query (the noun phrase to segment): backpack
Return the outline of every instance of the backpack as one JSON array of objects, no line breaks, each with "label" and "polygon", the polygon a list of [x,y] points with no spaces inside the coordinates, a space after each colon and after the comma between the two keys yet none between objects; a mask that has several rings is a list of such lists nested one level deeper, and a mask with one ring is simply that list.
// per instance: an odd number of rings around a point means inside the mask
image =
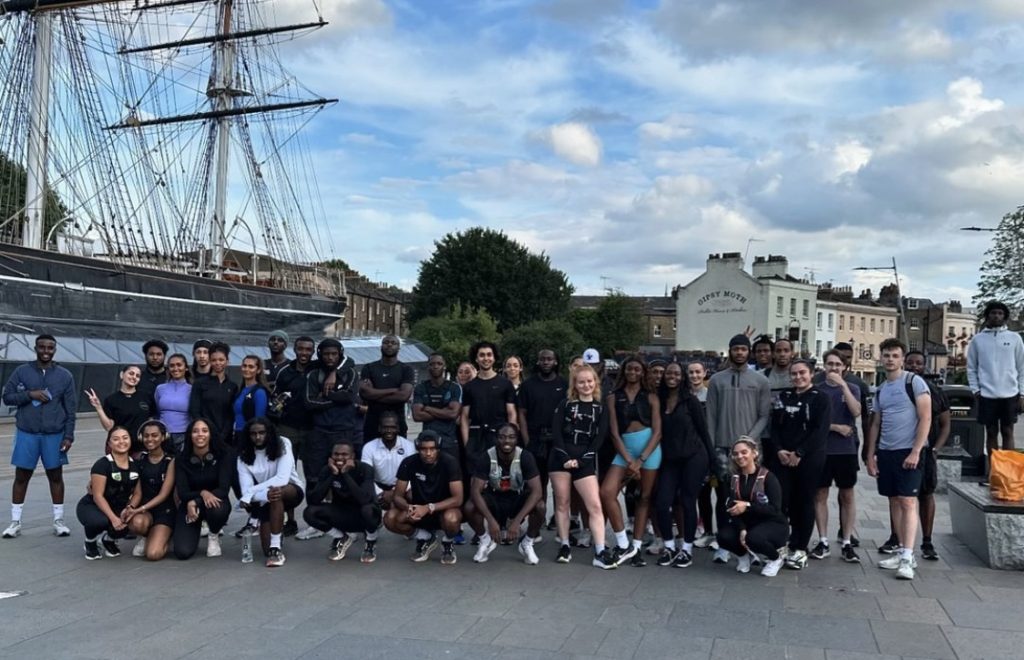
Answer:
[{"label": "backpack", "polygon": [[[928,388],[931,400],[932,411],[928,439],[929,446],[933,446],[938,436],[939,428],[938,418],[943,410],[943,401],[945,397],[944,393],[935,385],[926,379],[922,378]],[[915,374],[907,373],[909,377],[904,379],[906,392],[912,404],[916,406],[916,396],[913,387],[913,377],[919,377]]]}]

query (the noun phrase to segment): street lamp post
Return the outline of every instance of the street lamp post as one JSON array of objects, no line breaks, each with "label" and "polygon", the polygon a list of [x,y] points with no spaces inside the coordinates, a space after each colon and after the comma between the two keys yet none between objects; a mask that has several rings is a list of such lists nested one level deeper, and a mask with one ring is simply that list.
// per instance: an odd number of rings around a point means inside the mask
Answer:
[{"label": "street lamp post", "polygon": [[861,266],[853,268],[853,270],[862,271],[884,271],[891,270],[894,274],[896,285],[897,310],[900,322],[901,334],[903,341],[909,345],[909,340],[906,317],[903,307],[901,287],[899,277],[896,260],[892,257],[892,266],[867,267]]}]

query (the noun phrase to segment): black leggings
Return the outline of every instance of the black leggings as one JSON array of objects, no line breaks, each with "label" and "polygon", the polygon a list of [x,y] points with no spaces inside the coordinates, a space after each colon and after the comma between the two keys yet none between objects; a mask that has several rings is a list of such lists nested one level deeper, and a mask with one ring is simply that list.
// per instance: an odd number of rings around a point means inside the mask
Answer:
[{"label": "black leggings", "polygon": [[782,491],[783,512],[788,516],[792,530],[789,539],[789,549],[794,550],[802,550],[806,551],[815,525],[815,500],[826,456],[824,451],[803,457],[796,468],[783,466],[776,461],[771,470],[779,480]]},{"label": "black leggings", "polygon": [[77,503],[76,514],[79,522],[84,526],[86,540],[94,540],[105,532],[110,538],[121,538],[129,532],[127,527],[119,531],[113,530],[109,519],[99,508],[91,495],[86,495]]},{"label": "black leggings", "polygon": [[348,533],[362,532],[371,534],[377,530],[380,524],[382,515],[381,508],[375,503],[360,506],[355,504],[340,506],[332,504],[308,505],[303,513],[303,517],[309,526],[324,532],[334,529]]},{"label": "black leggings", "polygon": [[696,506],[697,496],[708,473],[708,460],[705,452],[701,451],[688,458],[663,460],[658,475],[655,499],[655,514],[660,533],[664,541],[672,540],[672,522],[673,504],[678,496],[683,516],[683,528],[681,532],[684,542],[692,543],[695,537],[697,524],[697,510]]},{"label": "black leggings", "polygon": [[211,535],[218,534],[227,522],[231,512],[231,505],[225,498],[217,507],[208,509],[201,499],[198,506],[198,518],[192,523],[186,523],[187,509],[187,503],[183,502],[178,508],[172,539],[173,552],[177,558],[183,560],[191,558],[197,551],[201,534],[201,521],[206,520]]},{"label": "black leggings", "polygon": [[[747,528],[746,545],[750,550],[758,554],[766,556],[770,560],[775,560],[779,558],[779,549],[785,545],[789,530],[784,523],[767,521]],[[739,556],[747,555],[747,549],[740,544],[740,535],[741,527],[736,520],[731,520],[724,523],[720,522],[717,538],[719,546]]]}]

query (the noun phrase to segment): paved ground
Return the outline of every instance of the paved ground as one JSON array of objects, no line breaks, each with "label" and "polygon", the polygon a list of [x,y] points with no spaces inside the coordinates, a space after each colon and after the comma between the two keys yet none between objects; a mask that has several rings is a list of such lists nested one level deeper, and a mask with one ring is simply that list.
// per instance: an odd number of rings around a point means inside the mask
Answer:
[{"label": "paved ground", "polygon": [[[69,539],[56,539],[50,534],[48,497],[42,474],[31,485],[22,538],[0,541],[0,592],[26,592],[0,601],[0,656],[26,658],[105,658],[117,656],[231,658],[258,655],[277,658],[380,657],[431,657],[796,658],[844,660],[867,658],[1020,658],[1024,653],[1024,574],[990,571],[950,535],[945,497],[941,498],[936,543],[943,560],[921,565],[916,581],[903,583],[877,568],[875,546],[886,538],[887,509],[866,483],[859,491],[863,565],[844,564],[835,557],[770,579],[710,564],[710,554],[699,550],[694,566],[684,570],[652,566],[603,572],[589,566],[587,551],[578,550],[571,566],[556,565],[551,538],[538,548],[542,564],[524,567],[513,548],[498,548],[487,565],[472,564],[470,547],[462,547],[455,567],[408,562],[411,543],[384,533],[378,563],[364,567],[354,556],[336,565],[326,562],[327,540],[286,541],[287,565],[277,570],[239,563],[239,542],[225,539],[225,557],[149,563],[127,556],[88,563],[83,557],[81,528],[74,519],[74,505],[84,490],[89,467],[102,450],[95,420],[85,420],[67,475]],[[0,467],[0,519],[6,525],[11,467]],[[0,425],[0,456],[9,456],[12,427]],[[242,520],[236,512],[228,528],[235,529]]]}]

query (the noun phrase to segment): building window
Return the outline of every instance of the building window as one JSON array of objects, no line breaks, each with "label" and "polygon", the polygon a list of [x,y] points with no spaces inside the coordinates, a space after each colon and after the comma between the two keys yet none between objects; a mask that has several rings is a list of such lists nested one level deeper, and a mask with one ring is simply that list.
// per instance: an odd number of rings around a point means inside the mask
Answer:
[{"label": "building window", "polygon": [[816,328],[821,329],[823,328],[823,313],[821,312],[817,312],[816,316],[817,322]]},{"label": "building window", "polygon": [[829,351],[833,349],[834,345],[832,341],[828,341],[827,344],[827,350],[829,350]]},{"label": "building window", "polygon": [[775,327],[775,340],[777,340],[782,337],[782,329],[781,327],[777,327],[776,329]]},{"label": "building window", "polygon": [[828,313],[828,330],[833,330],[834,328],[834,317],[833,313]]},{"label": "building window", "polygon": [[805,350],[809,349],[809,330],[801,330],[801,350]]},{"label": "building window", "polygon": [[845,316],[843,315],[839,315],[838,318],[838,329],[840,330],[844,330],[844,322]]},{"label": "building window", "polygon": [[859,343],[856,358],[861,359],[868,357],[865,352],[865,346],[863,343]]},{"label": "building window", "polygon": [[795,318],[797,311],[797,300],[794,298],[790,298],[790,316]]},{"label": "building window", "polygon": [[909,348],[912,352],[913,351],[919,350],[919,342],[916,340],[911,340],[909,343]]},{"label": "building window", "polygon": [[861,316],[859,326],[860,327],[860,331],[863,332],[865,331],[865,323],[866,317]]},{"label": "building window", "polygon": [[822,341],[820,340],[816,340],[816,349],[815,353],[819,358],[822,354]]},{"label": "building window", "polygon": [[910,321],[909,325],[911,330],[918,330],[920,327],[920,323],[919,319],[915,318],[911,318]]},{"label": "building window", "polygon": [[677,323],[675,318],[673,318],[672,324],[673,332],[676,332],[677,328]]},{"label": "building window", "polygon": [[777,316],[783,316],[783,310],[784,300],[782,296],[777,296],[776,312]]},{"label": "building window", "polygon": [[954,326],[949,326],[948,331],[948,336],[953,337],[957,336],[956,335]]},{"label": "building window", "polygon": [[874,318],[870,319],[870,332],[873,333],[875,332],[876,321]]},{"label": "building window", "polygon": [[[809,318],[809,300],[802,300],[802,318]],[[820,317],[819,319],[819,328],[820,326]]]},{"label": "building window", "polygon": [[662,331],[661,324],[653,324],[653,330],[652,334],[654,338],[660,338],[662,335]]},{"label": "building window", "polygon": [[888,322],[888,331],[889,335],[893,335],[894,333],[894,322],[891,318]]}]

